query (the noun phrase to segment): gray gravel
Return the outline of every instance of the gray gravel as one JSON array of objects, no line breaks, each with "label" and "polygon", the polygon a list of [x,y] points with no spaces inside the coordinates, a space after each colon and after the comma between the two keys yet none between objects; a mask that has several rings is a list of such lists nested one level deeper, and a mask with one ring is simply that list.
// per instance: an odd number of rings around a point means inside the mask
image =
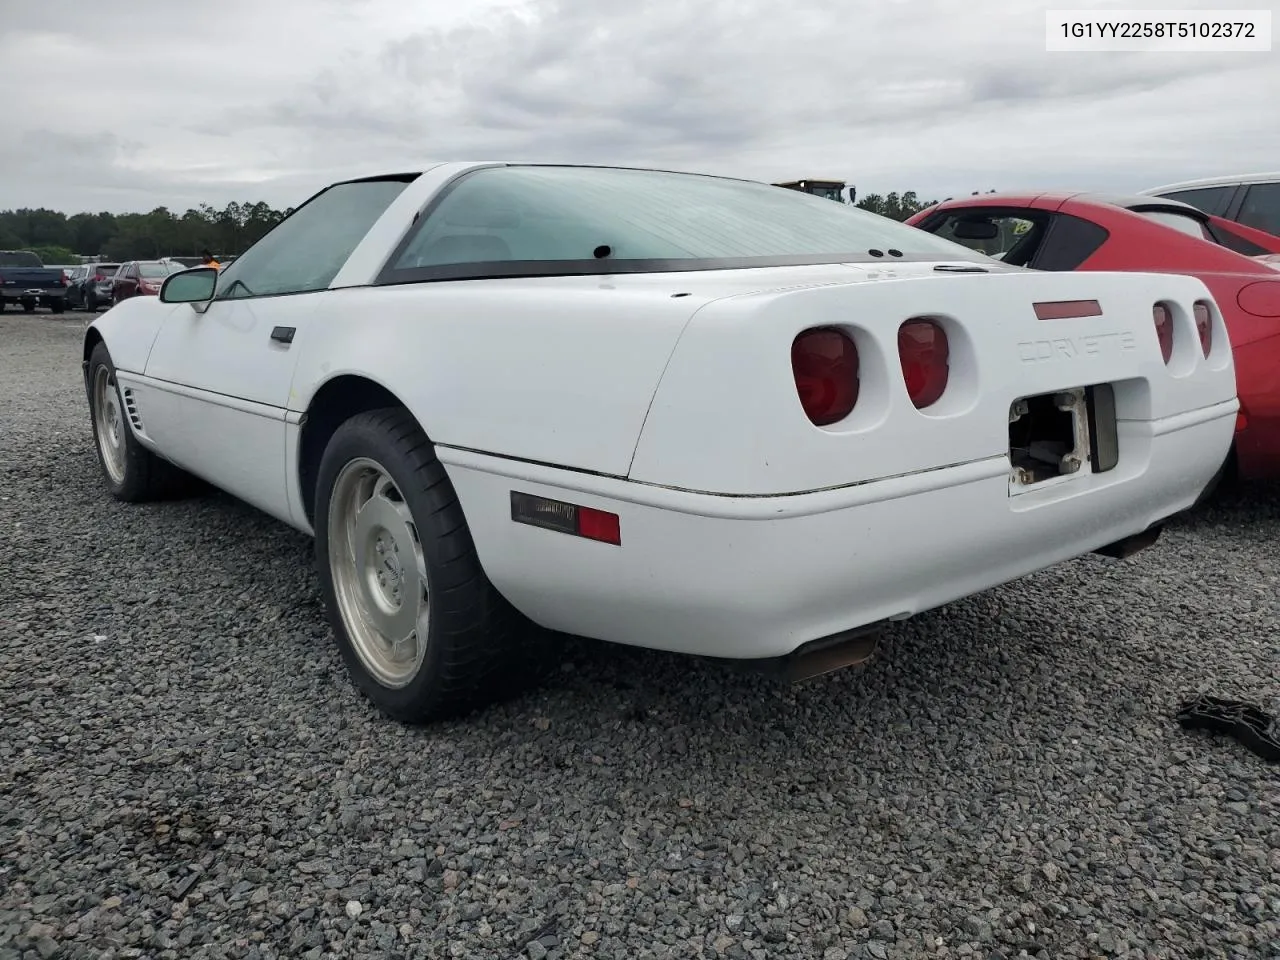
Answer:
[{"label": "gray gravel", "polygon": [[1280,773],[1230,741],[1180,731],[1170,716],[1179,700],[1202,689],[1280,707],[1279,499],[1274,490],[1246,492],[1178,523],[1157,546],[1126,564],[1088,558],[920,618],[895,630],[877,663],[791,688],[674,656],[582,644],[542,690],[463,722],[414,731],[377,716],[349,684],[323,622],[308,539],[220,495],[138,508],[111,502],[98,479],[78,370],[81,317],[0,318],[0,958],[246,957],[747,958],[1280,957]]}]

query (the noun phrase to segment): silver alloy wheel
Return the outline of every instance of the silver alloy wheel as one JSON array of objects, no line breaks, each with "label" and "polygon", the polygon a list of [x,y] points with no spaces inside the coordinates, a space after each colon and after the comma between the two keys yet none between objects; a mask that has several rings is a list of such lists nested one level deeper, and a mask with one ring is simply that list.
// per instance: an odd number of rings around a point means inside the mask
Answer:
[{"label": "silver alloy wheel", "polygon": [[372,459],[360,458],[346,463],[335,480],[328,513],[328,558],[338,608],[351,643],[364,666],[378,683],[389,688],[405,687],[417,675],[425,655],[429,612],[426,566],[422,546],[409,506],[385,469]]},{"label": "silver alloy wheel", "polygon": [[114,377],[105,365],[100,365],[95,369],[93,386],[94,412],[96,423],[97,442],[105,468],[112,482],[118,485],[124,482],[126,466],[126,445],[125,426],[121,409],[119,395]]}]

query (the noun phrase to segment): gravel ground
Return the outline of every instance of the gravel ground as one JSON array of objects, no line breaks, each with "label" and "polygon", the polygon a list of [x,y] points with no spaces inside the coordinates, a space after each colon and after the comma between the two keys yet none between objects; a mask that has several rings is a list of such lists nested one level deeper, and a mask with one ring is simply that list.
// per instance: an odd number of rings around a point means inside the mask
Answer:
[{"label": "gravel ground", "polygon": [[1124,564],[1090,557],[901,625],[874,664],[789,688],[680,657],[581,644],[543,689],[466,721],[413,731],[377,716],[349,684],[323,621],[308,539],[221,495],[140,508],[110,501],[98,479],[78,368],[82,317],[0,317],[0,958],[161,957],[763,958],[1280,957],[1280,773],[1233,742],[1180,731],[1170,716],[1180,700],[1202,689],[1280,707],[1279,499],[1274,490],[1244,492],[1177,523],[1155,547]]}]

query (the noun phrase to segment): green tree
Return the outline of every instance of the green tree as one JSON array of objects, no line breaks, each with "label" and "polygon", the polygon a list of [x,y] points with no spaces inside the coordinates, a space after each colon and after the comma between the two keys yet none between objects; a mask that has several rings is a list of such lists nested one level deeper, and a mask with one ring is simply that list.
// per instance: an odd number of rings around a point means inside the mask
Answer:
[{"label": "green tree", "polygon": [[79,263],[78,258],[72,249],[63,246],[51,245],[40,245],[30,248],[41,260],[45,265],[69,265]]},{"label": "green tree", "polygon": [[219,210],[206,203],[180,214],[160,206],[147,213],[122,214],[80,212],[72,215],[42,208],[0,211],[0,249],[27,249],[53,247],[74,251],[65,261],[75,263],[78,256],[105,256],[111,259],[146,259],[167,256],[195,256],[206,248],[221,256],[237,255],[258,240],[292,210],[277,210],[262,202],[245,203],[234,202]]},{"label": "green tree", "polygon": [[876,194],[867,194],[857,203],[858,207],[894,220],[903,221],[918,212],[938,202],[939,201],[920,201],[914,191],[908,191],[900,195],[896,192],[891,192],[886,195]]}]

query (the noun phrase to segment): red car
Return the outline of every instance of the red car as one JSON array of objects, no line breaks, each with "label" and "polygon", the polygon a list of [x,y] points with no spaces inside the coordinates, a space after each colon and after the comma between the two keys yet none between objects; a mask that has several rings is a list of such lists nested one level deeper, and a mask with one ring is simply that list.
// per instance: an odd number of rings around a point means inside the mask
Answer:
[{"label": "red car", "polygon": [[117,302],[135,296],[157,295],[162,284],[170,274],[185,269],[179,264],[163,261],[132,261],[123,263],[112,279],[112,301]]},{"label": "red car", "polygon": [[[1271,235],[1214,218],[1187,204],[1149,196],[1118,196],[1078,193],[988,194],[946,201],[913,215],[907,223],[996,257],[1007,264],[1035,269],[1164,272],[1196,276],[1207,284],[1221,310],[1233,350],[1241,410],[1227,471],[1246,479],[1280,477],[1280,276],[1273,265],[1259,258],[1272,252],[1244,232],[1266,239]],[[1168,311],[1157,305],[1154,319],[1160,329],[1167,363],[1172,355],[1175,324]],[[1209,325],[1197,317],[1205,354]]]}]

